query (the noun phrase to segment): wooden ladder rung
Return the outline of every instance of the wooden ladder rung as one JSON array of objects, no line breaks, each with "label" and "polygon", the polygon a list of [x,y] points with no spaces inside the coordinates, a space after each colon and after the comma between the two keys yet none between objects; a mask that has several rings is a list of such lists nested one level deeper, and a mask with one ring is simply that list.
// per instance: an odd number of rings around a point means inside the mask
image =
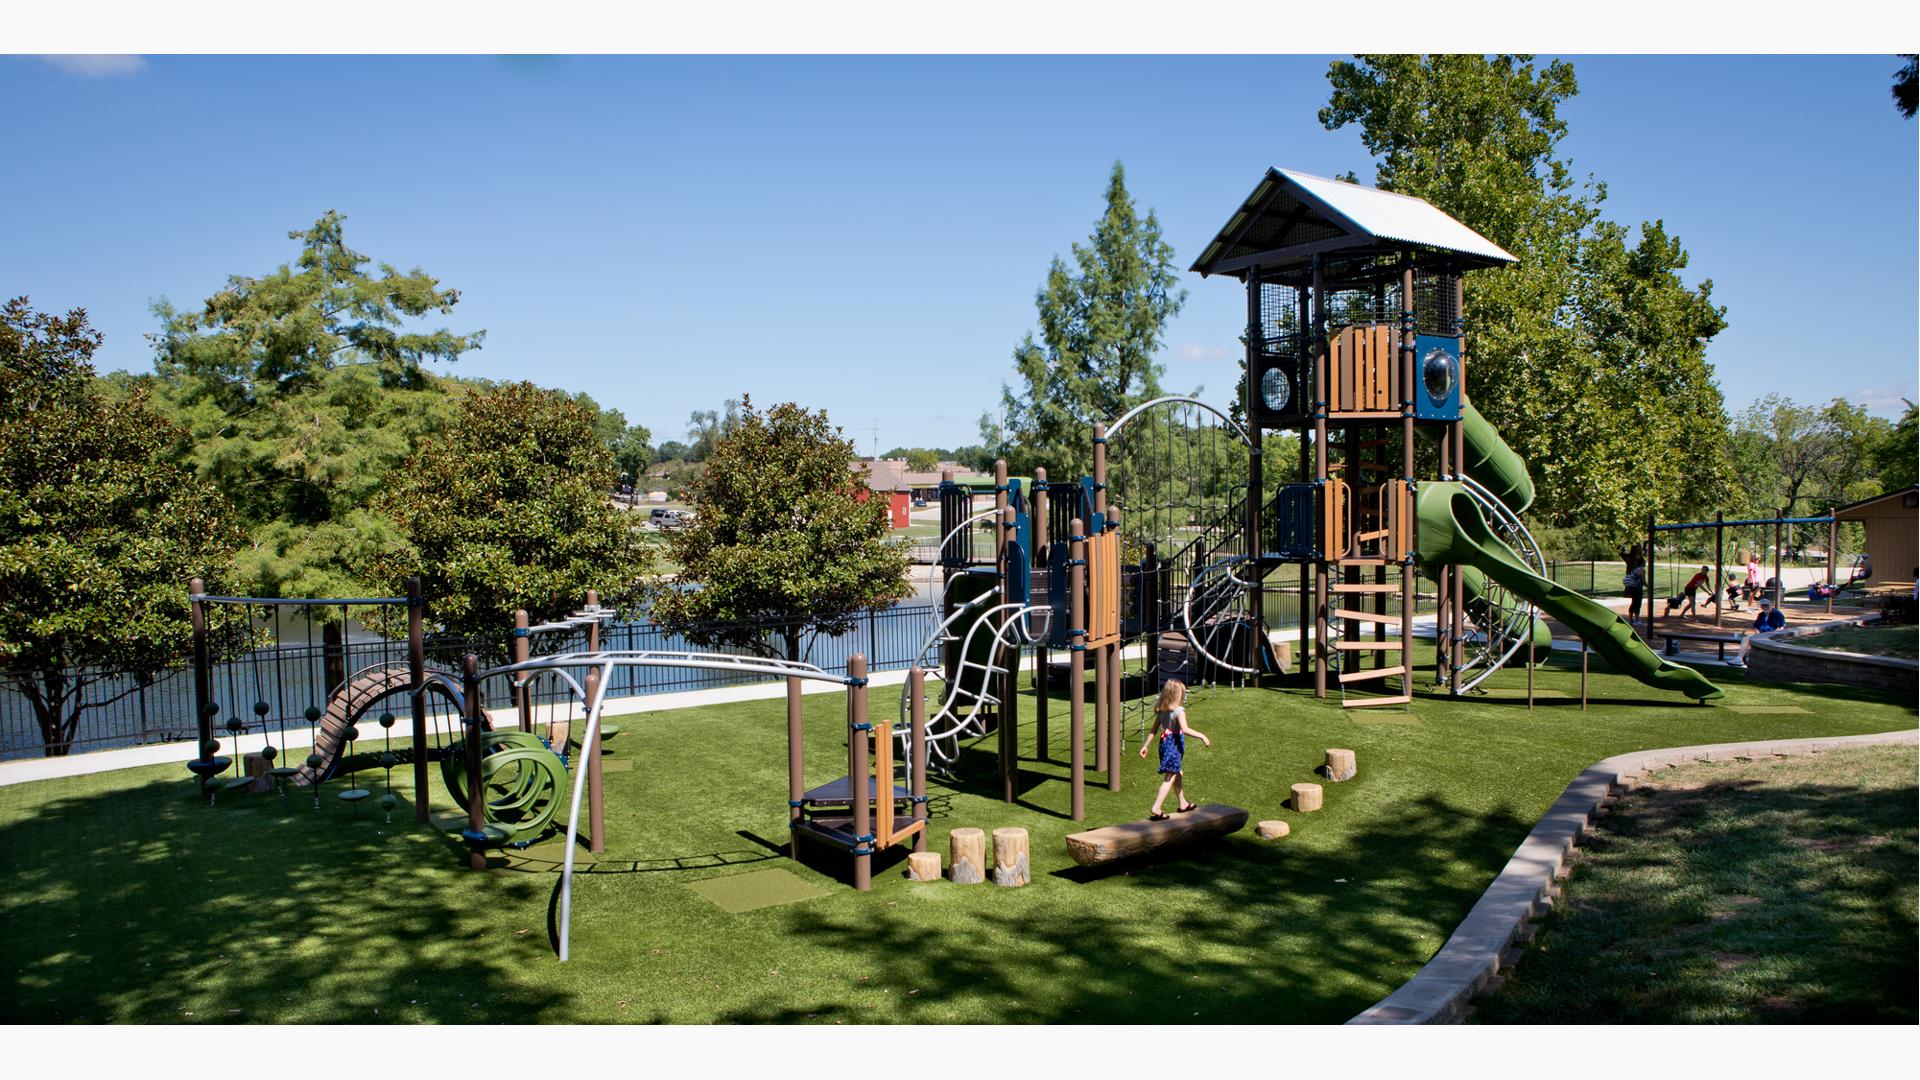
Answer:
[{"label": "wooden ladder rung", "polygon": [[1399,583],[1336,583],[1332,585],[1332,591],[1339,593],[1398,593],[1401,587]]},{"label": "wooden ladder rung", "polygon": [[1359,621],[1375,622],[1390,626],[1401,626],[1402,619],[1398,616],[1336,608],[1329,618],[1341,618]]},{"label": "wooden ladder rung", "polygon": [[1387,537],[1391,531],[1386,529],[1359,533],[1356,538],[1359,542],[1364,542]]},{"label": "wooden ladder rung", "polygon": [[1407,668],[1403,665],[1388,668],[1372,669],[1343,673],[1338,677],[1338,681],[1342,684],[1371,679],[1388,677],[1406,674]]},{"label": "wooden ladder rung", "polygon": [[1410,703],[1412,697],[1408,694],[1390,696],[1366,698],[1361,699],[1349,698],[1342,701],[1342,707],[1359,707],[1380,706]]},{"label": "wooden ladder rung", "polygon": [[1397,640],[1387,641],[1346,641],[1342,640],[1335,643],[1337,649],[1344,651],[1399,651],[1403,648]]}]

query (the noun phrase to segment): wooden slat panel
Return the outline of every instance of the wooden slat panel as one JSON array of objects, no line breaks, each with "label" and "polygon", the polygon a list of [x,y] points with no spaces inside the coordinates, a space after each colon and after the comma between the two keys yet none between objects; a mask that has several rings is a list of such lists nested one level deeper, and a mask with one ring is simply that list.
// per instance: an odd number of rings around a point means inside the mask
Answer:
[{"label": "wooden slat panel", "polygon": [[1400,585],[1396,583],[1336,583],[1331,586],[1333,592],[1340,593],[1348,592],[1361,593],[1392,593],[1400,591]]},{"label": "wooden slat panel", "polygon": [[1342,684],[1406,674],[1406,666],[1395,666],[1395,667],[1349,672],[1340,674],[1338,681]]},{"label": "wooden slat panel", "polygon": [[1333,613],[1333,617],[1344,618],[1359,621],[1376,622],[1391,626],[1399,626],[1402,620],[1399,616],[1379,614],[1371,612],[1343,609],[1336,609]]},{"label": "wooden slat panel", "polygon": [[1119,638],[1119,583],[1118,532],[1107,532],[1090,538],[1086,543],[1089,603],[1086,645],[1092,647],[1115,643]]},{"label": "wooden slat panel", "polygon": [[1382,374],[1376,408],[1383,409],[1397,409],[1399,405],[1398,376],[1400,365],[1399,351],[1395,346],[1396,334],[1390,324],[1379,324],[1374,328],[1375,348]]},{"label": "wooden slat panel", "polygon": [[1394,696],[1367,698],[1349,698],[1342,701],[1342,707],[1359,707],[1380,706],[1409,703],[1411,699],[1410,695],[1403,694]]},{"label": "wooden slat panel", "polygon": [[1399,651],[1403,648],[1398,641],[1349,641],[1343,640],[1335,643],[1337,649],[1343,651]]}]

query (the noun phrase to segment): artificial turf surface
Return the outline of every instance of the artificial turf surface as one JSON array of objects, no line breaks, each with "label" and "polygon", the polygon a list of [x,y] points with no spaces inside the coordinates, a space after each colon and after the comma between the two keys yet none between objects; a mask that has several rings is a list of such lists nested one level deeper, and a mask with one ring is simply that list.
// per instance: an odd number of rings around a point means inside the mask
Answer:
[{"label": "artificial turf surface", "polygon": [[[1064,833],[1143,816],[1154,791],[1151,764],[1127,756],[1122,794],[1089,785],[1085,825],[1066,820],[1064,708],[1056,696],[1049,762],[1032,761],[1032,699],[1022,701],[1026,756],[1017,804],[998,801],[992,736],[963,753],[957,782],[932,784],[933,848],[945,854],[948,828],[1023,825],[1032,833],[1033,884],[1020,890],[905,881],[902,864],[881,864],[866,895],[835,881],[844,865],[801,866],[786,858],[784,707],[777,699],[640,716],[613,742],[606,779],[610,849],[575,881],[571,963],[556,962],[548,934],[561,844],[550,840],[474,874],[445,832],[412,822],[405,794],[390,826],[372,799],[351,806],[331,797],[226,796],[205,807],[179,765],[0,787],[0,964],[7,978],[0,1013],[14,1021],[169,1022],[1342,1022],[1419,969],[1450,933],[1546,807],[1588,763],[1627,750],[1702,743],[1882,731],[1914,726],[1914,702],[1864,690],[1770,686],[1715,668],[1730,705],[1797,712],[1695,706],[1594,667],[1591,709],[1579,710],[1577,658],[1557,655],[1535,678],[1551,699],[1417,697],[1411,709],[1350,710],[1298,690],[1219,690],[1195,695],[1190,718],[1216,745],[1188,750],[1191,795],[1292,822],[1291,837],[1263,844],[1248,829],[1206,849],[1096,874],[1066,859]],[[712,877],[784,868],[824,894],[731,913],[689,887]],[[845,711],[839,694],[806,697],[808,784],[844,773]],[[1281,803],[1335,745],[1357,751],[1360,777],[1327,789],[1324,811],[1297,815]],[[894,689],[876,687],[875,717],[892,715]],[[1524,684],[1517,670],[1494,677],[1503,688]]]}]

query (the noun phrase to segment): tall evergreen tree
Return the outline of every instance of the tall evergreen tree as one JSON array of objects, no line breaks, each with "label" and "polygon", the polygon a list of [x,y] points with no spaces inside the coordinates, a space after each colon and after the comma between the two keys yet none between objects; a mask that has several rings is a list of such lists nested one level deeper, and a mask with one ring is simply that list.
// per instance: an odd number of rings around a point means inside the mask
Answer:
[{"label": "tall evergreen tree", "polygon": [[157,305],[155,405],[191,432],[190,463],[234,502],[255,543],[241,566],[242,586],[272,596],[352,595],[367,587],[390,588],[392,583],[361,583],[351,569],[366,551],[392,541],[391,524],[367,508],[391,471],[453,415],[450,390],[424,367],[431,361],[449,362],[481,344],[483,333],[413,328],[418,318],[451,312],[460,295],[419,268],[403,273],[385,262],[370,273],[371,259],[344,244],[344,216],[330,210],[309,229],[287,234],[301,245],[296,260],[260,277],[234,276],[198,310],[180,311],[164,300]]},{"label": "tall evergreen tree", "polygon": [[980,425],[984,443],[1004,454],[1017,474],[1041,465],[1060,478],[1084,474],[1092,465],[1091,423],[1115,418],[1134,405],[1160,395],[1164,367],[1153,359],[1163,346],[1166,321],[1182,308],[1187,293],[1179,286],[1172,248],[1162,239],[1160,225],[1151,210],[1142,219],[1126,187],[1123,165],[1116,161],[1105,192],[1106,209],[1087,244],[1072,245],[1073,266],[1056,256],[1035,299],[1039,320],[1039,340],[1030,332],[1013,352],[1018,386],[1003,385],[1001,416],[983,415]]}]

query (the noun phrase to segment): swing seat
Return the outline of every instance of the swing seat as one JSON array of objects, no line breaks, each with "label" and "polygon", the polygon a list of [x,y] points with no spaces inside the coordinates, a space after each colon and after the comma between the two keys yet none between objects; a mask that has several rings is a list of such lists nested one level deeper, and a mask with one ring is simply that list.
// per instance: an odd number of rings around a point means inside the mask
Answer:
[{"label": "swing seat", "polygon": [[497,847],[506,845],[513,837],[512,831],[496,825],[484,825],[480,830],[463,829],[460,834],[463,840],[472,845],[483,847]]},{"label": "swing seat", "polygon": [[250,776],[241,776],[225,781],[222,785],[222,790],[227,791],[237,790],[251,786],[254,782],[254,778]]},{"label": "swing seat", "polygon": [[283,780],[298,774],[302,768],[295,766],[281,766],[270,769],[268,775],[277,780]]},{"label": "swing seat", "polygon": [[209,779],[226,770],[231,763],[231,759],[227,757],[214,757],[206,759],[197,759],[187,763],[188,769],[197,776]]},{"label": "swing seat", "polygon": [[341,800],[352,803],[368,798],[373,794],[370,790],[355,788],[340,792],[337,797]]}]

